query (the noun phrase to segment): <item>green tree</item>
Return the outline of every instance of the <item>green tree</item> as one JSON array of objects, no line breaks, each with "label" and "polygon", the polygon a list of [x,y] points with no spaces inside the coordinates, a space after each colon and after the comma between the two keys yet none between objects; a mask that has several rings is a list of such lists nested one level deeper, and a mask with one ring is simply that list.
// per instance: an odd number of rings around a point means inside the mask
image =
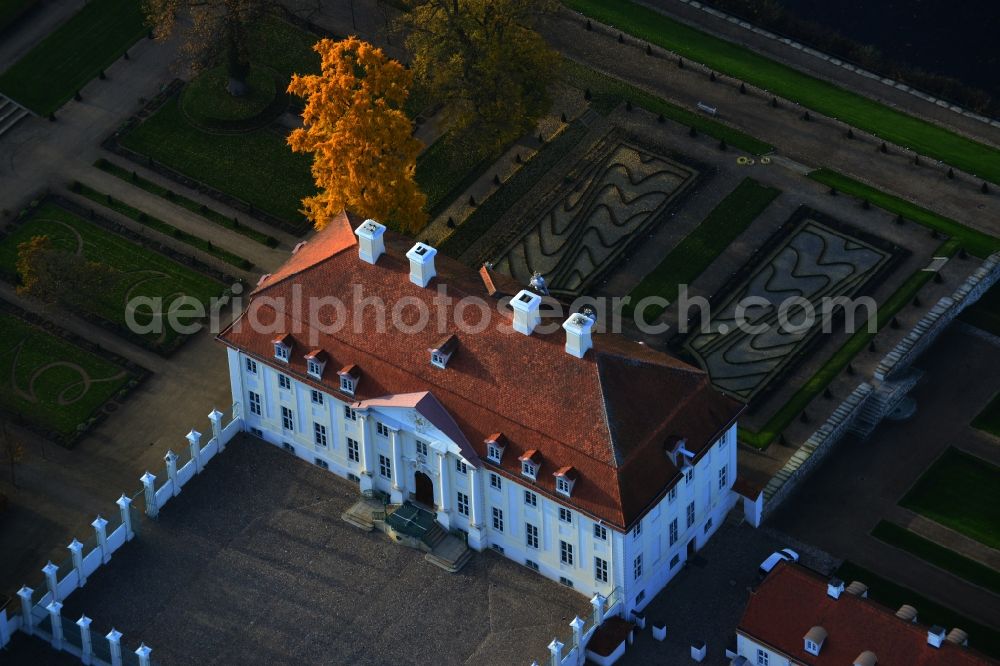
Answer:
[{"label": "green tree", "polygon": [[436,99],[446,103],[446,112],[456,128],[470,130],[486,144],[496,148],[534,129],[536,121],[546,112],[550,104],[547,88],[558,62],[557,57],[534,28],[538,18],[558,8],[557,0],[417,0],[410,12],[400,17],[398,25],[406,35],[406,45],[413,57],[412,67],[417,81]]},{"label": "green tree", "polygon": [[19,294],[32,296],[44,302],[78,306],[102,295],[114,284],[115,272],[106,265],[87,260],[84,256],[54,247],[49,236],[37,236],[18,245],[18,256],[16,266],[21,283],[16,290]]}]

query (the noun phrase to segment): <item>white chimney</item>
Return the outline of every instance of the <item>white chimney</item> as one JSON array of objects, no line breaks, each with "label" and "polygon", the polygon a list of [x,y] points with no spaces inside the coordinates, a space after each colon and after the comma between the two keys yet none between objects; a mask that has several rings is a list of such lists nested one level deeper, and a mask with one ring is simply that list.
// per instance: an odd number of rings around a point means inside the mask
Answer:
[{"label": "white chimney", "polygon": [[526,335],[531,335],[534,329],[540,322],[540,311],[541,297],[533,292],[526,290],[521,290],[510,302],[514,315],[513,326],[515,330]]},{"label": "white chimney", "polygon": [[437,252],[436,249],[422,242],[417,242],[406,254],[410,264],[410,281],[421,287],[426,287],[430,281],[436,274],[434,258]]},{"label": "white chimney", "polygon": [[386,230],[385,226],[369,218],[354,231],[359,240],[359,256],[361,260],[374,265],[385,250],[383,236]]},{"label": "white chimney", "polygon": [[845,590],[845,585],[843,581],[838,578],[833,578],[828,581],[827,595],[834,599],[838,599]]},{"label": "white chimney", "polygon": [[565,352],[578,358],[583,358],[588,350],[592,348],[592,339],[591,330],[594,324],[594,320],[585,314],[581,313],[574,313],[563,323],[562,327],[566,332]]},{"label": "white chimney", "polygon": [[928,644],[936,648],[940,648],[945,640],[946,636],[946,630],[942,627],[934,624],[928,631],[928,636],[927,640]]}]

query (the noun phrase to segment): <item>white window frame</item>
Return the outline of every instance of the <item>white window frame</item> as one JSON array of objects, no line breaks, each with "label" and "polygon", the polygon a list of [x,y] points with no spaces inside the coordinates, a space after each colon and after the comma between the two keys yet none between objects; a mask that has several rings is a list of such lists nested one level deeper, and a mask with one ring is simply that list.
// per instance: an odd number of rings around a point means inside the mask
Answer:
[{"label": "white window frame", "polygon": [[527,522],[525,523],[526,535],[526,546],[530,548],[537,549],[539,548],[539,534],[537,526]]},{"label": "white window frame", "polygon": [[328,442],[326,426],[322,424],[314,422],[314,441],[316,445],[326,447]]},{"label": "white window frame", "polygon": [[522,475],[532,480],[536,480],[537,474],[537,466],[529,460],[524,460],[526,461],[522,461],[522,465],[521,469]]},{"label": "white window frame", "polygon": [[679,538],[679,531],[678,518],[674,517],[671,521],[668,528],[669,534],[669,545],[674,546],[678,542]]},{"label": "white window frame", "polygon": [[672,504],[672,503],[676,501],[677,495],[677,485],[671,487],[668,493],[668,503]]},{"label": "white window frame", "polygon": [[318,405],[324,405],[324,398],[323,393],[315,389],[311,389],[311,403]]},{"label": "white window frame", "polygon": [[257,365],[256,361],[248,357],[246,359],[246,368],[247,372],[251,374],[256,375],[258,371],[257,369]]},{"label": "white window frame", "polygon": [[608,563],[605,559],[595,556],[595,580],[599,582],[606,583],[608,582]]},{"label": "white window frame", "polygon": [[462,474],[467,474],[467,465],[464,461],[460,459],[456,459],[456,471]]},{"label": "white window frame", "polygon": [[537,495],[533,492],[529,490],[524,490],[524,503],[529,506],[533,507],[537,507]]},{"label": "white window frame", "polygon": [[250,413],[258,416],[262,416],[262,406],[260,394],[252,391],[248,391],[248,404]]},{"label": "white window frame", "polygon": [[491,508],[493,529],[502,533],[504,530],[504,523],[503,510],[498,507],[494,506]]},{"label": "white window frame", "polygon": [[459,514],[468,517],[470,509],[469,501],[469,497],[467,494],[457,491],[457,502],[456,506]]},{"label": "white window frame", "polygon": [[286,406],[282,406],[282,429],[295,433],[294,413],[292,409]]},{"label": "white window frame", "polygon": [[557,476],[556,479],[556,491],[568,497],[571,495],[572,487],[572,483],[568,479],[563,476]]},{"label": "white window frame", "polygon": [[422,440],[418,439],[415,440],[416,450],[417,455],[425,457],[428,455],[428,443]]},{"label": "white window frame", "polygon": [[491,461],[495,463],[500,463],[502,458],[503,452],[503,448],[498,445],[494,443],[488,443],[487,458]]},{"label": "white window frame", "polygon": [[574,560],[573,545],[560,539],[560,562],[565,565],[572,566],[574,565]]},{"label": "white window frame", "polygon": [[571,510],[561,506],[559,508],[559,518],[560,522],[563,522],[568,524],[572,524],[573,520],[573,516]]},{"label": "white window frame", "polygon": [[307,374],[317,379],[321,379],[324,366],[324,364],[319,362],[314,359],[307,359]]},{"label": "white window frame", "polygon": [[757,666],[769,666],[769,652],[768,652],[762,648],[757,648]]},{"label": "white window frame", "polygon": [[345,375],[340,375],[340,389],[342,392],[353,396],[355,392],[356,384],[355,380],[349,376]]},{"label": "white window frame", "polygon": [[498,490],[502,490],[502,480],[500,476],[495,473],[490,473],[490,484],[491,488]]},{"label": "white window frame", "polygon": [[695,469],[694,465],[690,465],[685,472],[685,483],[688,484],[692,483],[694,479]]},{"label": "white window frame", "polygon": [[725,465],[719,468],[718,479],[718,487],[721,491],[727,487],[728,479],[728,465]]},{"label": "white window frame", "polygon": [[348,405],[344,405],[344,416],[345,420],[357,421],[357,411]]},{"label": "white window frame", "polygon": [[379,453],[379,472],[381,477],[388,479],[392,479],[392,463],[391,458]]},{"label": "white window frame", "polygon": [[283,362],[288,363],[290,355],[290,347],[282,343],[275,343],[274,348],[275,354],[275,358]]},{"label": "white window frame", "polygon": [[686,523],[688,528],[692,527],[695,523],[696,517],[695,504],[694,500],[687,505],[686,512]]},{"label": "white window frame", "polygon": [[594,523],[594,538],[603,541],[607,541],[608,536],[607,533],[607,529],[602,525],[598,523]]},{"label": "white window frame", "polygon": [[633,564],[633,568],[634,580],[638,580],[642,577],[643,569],[643,554],[641,553],[635,557]]},{"label": "white window frame", "polygon": [[347,442],[348,459],[354,462],[360,462],[360,443],[355,439],[348,437]]},{"label": "white window frame", "polygon": [[640,518],[633,528],[632,533],[633,541],[639,538],[642,532],[642,519]]},{"label": "white window frame", "polygon": [[284,374],[279,372],[278,376],[279,380],[279,388],[282,390],[291,390],[291,378]]}]

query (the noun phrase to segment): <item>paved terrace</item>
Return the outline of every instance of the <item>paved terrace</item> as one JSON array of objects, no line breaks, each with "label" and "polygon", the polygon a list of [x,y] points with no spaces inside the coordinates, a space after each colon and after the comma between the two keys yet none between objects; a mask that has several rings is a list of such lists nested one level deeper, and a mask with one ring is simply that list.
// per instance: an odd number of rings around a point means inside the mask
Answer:
[{"label": "paved terrace", "polygon": [[[381,532],[364,533],[344,523],[339,516],[357,496],[353,485],[249,436],[238,436],[215,461],[162,510],[156,522],[144,521],[137,537],[65,602],[64,617],[77,617],[84,612],[94,620],[93,635],[104,635],[113,626],[124,634],[130,652],[141,639],[154,649],[153,658],[159,665],[228,663],[475,664],[526,664],[544,653],[552,636],[568,634],[568,621],[591,610],[588,599],[491,552],[477,554],[459,574],[448,574],[424,561],[423,553],[393,544]],[[31,663],[31,643],[22,640],[12,646],[11,663]]]}]

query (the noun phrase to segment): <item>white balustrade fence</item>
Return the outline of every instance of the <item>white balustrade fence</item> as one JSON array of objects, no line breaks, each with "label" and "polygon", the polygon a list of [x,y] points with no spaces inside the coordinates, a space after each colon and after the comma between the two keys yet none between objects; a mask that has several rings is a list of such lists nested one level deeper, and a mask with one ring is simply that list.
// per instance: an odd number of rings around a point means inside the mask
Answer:
[{"label": "white balustrade fence", "polygon": [[92,523],[93,533],[83,543],[74,538],[67,548],[70,554],[60,566],[50,562],[42,569],[44,584],[36,589],[24,585],[18,592],[17,596],[0,609],[0,650],[6,646],[17,631],[43,638],[55,648],[79,657],[83,663],[105,666],[151,666],[151,648],[142,644],[134,651],[121,648],[122,634],[114,629],[104,636],[93,636],[90,629],[91,619],[84,616],[74,621],[61,617],[62,603],[72,592],[86,584],[88,578],[111,560],[112,554],[136,536],[141,517],[133,501],[143,495],[145,514],[154,519],[162,507],[216,455],[224,450],[226,445],[243,427],[238,404],[234,404],[232,416],[228,424],[223,425],[224,414],[214,409],[209,416],[213,436],[205,445],[201,445],[202,434],[192,429],[186,437],[189,460],[177,469],[178,456],[169,450],[165,457],[166,465],[165,482],[157,489],[155,484],[157,477],[148,472],[142,476],[143,490],[132,498],[124,494],[116,501],[118,510],[111,520],[99,515]]}]

